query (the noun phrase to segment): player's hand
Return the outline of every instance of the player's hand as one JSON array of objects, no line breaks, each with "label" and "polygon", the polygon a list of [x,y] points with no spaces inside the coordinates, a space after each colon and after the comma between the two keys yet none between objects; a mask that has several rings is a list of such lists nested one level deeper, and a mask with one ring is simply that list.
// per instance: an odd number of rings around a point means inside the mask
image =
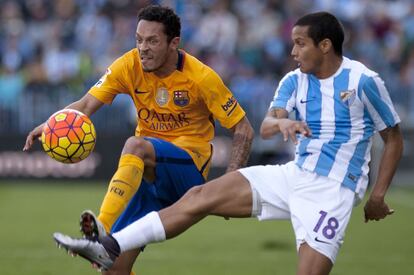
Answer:
[{"label": "player's hand", "polygon": [[28,135],[26,139],[25,146],[24,144],[23,151],[25,151],[29,150],[32,146],[35,139],[40,139],[42,133],[42,129],[44,125],[44,123],[42,123],[42,124],[33,129]]},{"label": "player's hand", "polygon": [[394,210],[389,208],[387,204],[385,203],[383,198],[369,198],[367,202],[364,207],[365,219],[366,223],[371,220],[379,221],[379,220],[383,219],[388,215],[394,214]]},{"label": "player's hand", "polygon": [[305,122],[300,121],[296,121],[288,119],[280,119],[279,122],[279,128],[283,136],[284,141],[288,141],[289,136],[295,145],[299,143],[298,142],[296,136],[297,133],[301,134],[307,137],[311,137],[311,131]]}]

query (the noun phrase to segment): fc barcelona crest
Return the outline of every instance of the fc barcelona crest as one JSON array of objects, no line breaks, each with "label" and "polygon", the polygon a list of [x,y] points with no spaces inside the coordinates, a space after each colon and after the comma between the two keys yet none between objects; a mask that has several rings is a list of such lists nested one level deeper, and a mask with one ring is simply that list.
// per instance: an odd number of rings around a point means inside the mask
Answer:
[{"label": "fc barcelona crest", "polygon": [[169,94],[167,89],[163,87],[161,87],[157,89],[156,96],[156,101],[159,106],[163,106],[168,102],[169,98]]},{"label": "fc barcelona crest", "polygon": [[178,106],[183,107],[189,104],[190,99],[188,93],[188,91],[184,90],[176,90],[178,91],[174,91],[173,96],[173,100],[175,104],[176,105]]}]

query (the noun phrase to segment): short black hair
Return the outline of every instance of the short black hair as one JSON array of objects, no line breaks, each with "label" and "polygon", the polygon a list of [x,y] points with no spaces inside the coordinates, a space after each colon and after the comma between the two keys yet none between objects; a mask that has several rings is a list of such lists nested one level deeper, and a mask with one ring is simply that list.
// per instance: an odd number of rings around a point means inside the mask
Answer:
[{"label": "short black hair", "polygon": [[139,11],[138,16],[138,22],[141,20],[153,21],[157,22],[162,23],[164,27],[164,31],[167,36],[167,41],[169,42],[176,37],[180,37],[181,28],[181,24],[179,16],[170,8],[165,6],[155,5],[150,5],[143,8]]},{"label": "short black hair", "polygon": [[330,39],[332,43],[334,50],[336,54],[342,56],[342,47],[344,40],[344,30],[341,23],[339,21],[335,16],[327,12],[317,12],[308,14],[298,19],[294,26],[309,26],[308,31],[308,36],[313,40],[315,45],[317,45],[324,39]]}]

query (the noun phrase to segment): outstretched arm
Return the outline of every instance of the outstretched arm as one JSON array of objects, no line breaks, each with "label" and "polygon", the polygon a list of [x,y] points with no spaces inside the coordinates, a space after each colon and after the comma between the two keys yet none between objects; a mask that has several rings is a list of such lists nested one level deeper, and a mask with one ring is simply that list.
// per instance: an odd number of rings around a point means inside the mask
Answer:
[{"label": "outstretched arm", "polygon": [[[104,104],[93,96],[89,94],[84,95],[80,100],[76,101],[65,107],[67,109],[74,109],[79,111],[89,116],[93,114],[95,112]],[[23,151],[25,151],[29,150],[32,146],[35,139],[40,137],[44,123],[42,123],[31,131],[28,135],[24,146]]]},{"label": "outstretched arm", "polygon": [[288,119],[288,113],[285,109],[274,108],[269,110],[267,114],[262,123],[260,130],[261,137],[264,139],[268,139],[280,132],[283,136],[285,142],[290,137],[293,142],[297,144],[296,134],[298,133],[302,134],[307,137],[311,136],[311,132],[305,122],[292,120]]},{"label": "outstretched arm", "polygon": [[90,116],[98,110],[104,103],[88,93],[79,100],[72,103],[66,107],[64,108],[74,109],[79,111],[83,113],[88,116]]},{"label": "outstretched arm", "polygon": [[249,121],[246,116],[240,120],[232,129],[233,133],[233,137],[231,157],[228,165],[226,173],[229,172],[234,171],[242,167],[246,166],[250,152],[251,146],[254,136],[254,131]]},{"label": "outstretched arm", "polygon": [[402,155],[403,147],[403,140],[399,125],[397,125],[391,128],[387,128],[379,133],[384,141],[384,148],[380,163],[378,176],[369,198],[364,208],[365,216],[365,223],[372,219],[377,221],[384,218],[388,215],[392,214],[394,211],[388,207],[384,200],[386,193],[394,175],[398,165],[398,163]]}]

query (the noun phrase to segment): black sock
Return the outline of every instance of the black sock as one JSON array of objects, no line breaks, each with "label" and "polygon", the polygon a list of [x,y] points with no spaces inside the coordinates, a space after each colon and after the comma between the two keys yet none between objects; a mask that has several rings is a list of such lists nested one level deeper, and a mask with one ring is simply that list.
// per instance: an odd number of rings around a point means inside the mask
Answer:
[{"label": "black sock", "polygon": [[113,260],[120,255],[120,247],[118,243],[115,238],[112,237],[112,235],[106,235],[108,236],[99,237],[99,242],[103,245],[105,249],[108,253],[111,259]]}]

